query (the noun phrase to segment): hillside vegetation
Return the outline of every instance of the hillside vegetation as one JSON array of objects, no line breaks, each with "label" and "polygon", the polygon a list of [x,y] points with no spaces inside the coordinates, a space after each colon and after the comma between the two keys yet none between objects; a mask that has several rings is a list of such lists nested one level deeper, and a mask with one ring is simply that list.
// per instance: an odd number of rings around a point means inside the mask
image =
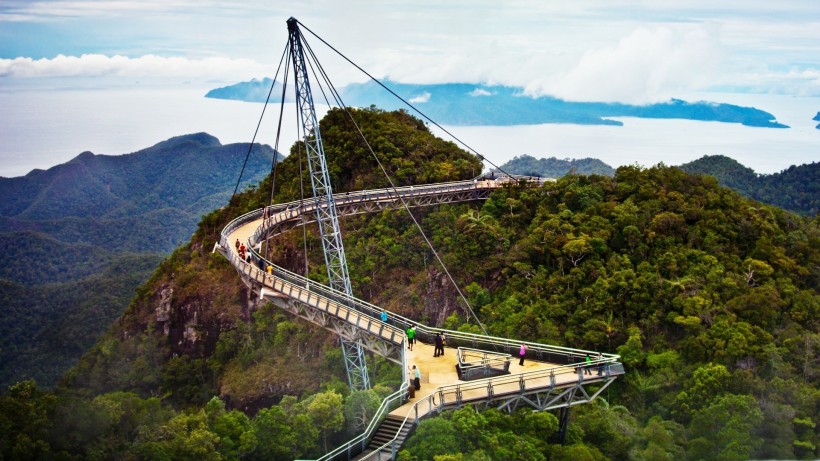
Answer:
[{"label": "hillside vegetation", "polygon": [[[173,138],[129,155],[103,156],[85,152],[67,163],[45,170],[35,170],[23,177],[0,179],[0,192],[4,198],[0,206],[0,326],[0,385],[6,386],[19,380],[33,378],[47,386],[55,384],[59,378],[125,309],[135,294],[136,288],[147,280],[163,256],[188,240],[203,214],[224,204],[233,191],[248,150],[249,144],[223,145],[205,132]],[[268,146],[255,146],[247,164],[241,187],[257,182],[269,174],[274,152]]]},{"label": "hillside vegetation", "polygon": [[[403,460],[503,460],[811,459],[818,457],[816,425],[820,304],[820,223],[743,197],[706,176],[693,176],[673,167],[632,167],[618,168],[613,177],[569,175],[535,190],[511,184],[482,203],[437,206],[412,210],[491,334],[621,354],[627,373],[593,403],[572,408],[566,446],[557,443],[557,416],[522,409],[512,415],[466,408],[424,421],[399,456]],[[372,362],[374,390],[349,394],[342,380],[344,373],[336,338],[262,303],[249,293],[227,261],[210,252],[221,228],[233,217],[269,202],[272,177],[201,220],[196,234],[161,265],[127,311],[67,377],[56,393],[44,393],[29,382],[16,384],[0,401],[1,451],[7,456],[119,457],[133,459],[291,459],[315,456],[355,434],[387,390],[399,384],[397,367],[378,360]],[[431,324],[472,331],[459,303],[406,214],[389,211],[345,219],[343,229],[354,292],[360,297]],[[403,184],[473,177],[477,161],[451,144],[433,138],[423,123],[403,113],[371,109],[354,113],[388,171]],[[320,122],[333,180],[339,192],[383,185],[369,157],[339,113],[333,110]],[[321,278],[321,247],[315,235],[298,229],[276,241],[276,262],[303,273],[306,246],[312,277]],[[298,158],[292,154],[277,171],[275,201],[299,198]]]},{"label": "hillside vegetation", "polygon": [[[815,163],[793,166],[776,174],[759,174],[728,157],[718,155],[705,157],[679,166],[682,170],[692,174],[706,174],[715,177],[721,185],[728,187],[750,198],[807,216],[816,216],[820,207],[820,163]],[[590,175],[594,174],[612,176],[615,170],[599,160],[590,158],[578,159],[535,158],[527,155],[520,155],[500,166],[501,170],[511,174],[555,178],[569,174]]]},{"label": "hillside vegetation", "polygon": [[820,208],[820,163],[815,162],[797,166],[792,166],[787,169],[775,174],[758,174],[730,158],[723,156],[705,156],[700,159],[680,166],[684,171],[691,173],[707,174],[715,177],[723,185],[731,188],[750,198],[807,216],[816,216]]}]

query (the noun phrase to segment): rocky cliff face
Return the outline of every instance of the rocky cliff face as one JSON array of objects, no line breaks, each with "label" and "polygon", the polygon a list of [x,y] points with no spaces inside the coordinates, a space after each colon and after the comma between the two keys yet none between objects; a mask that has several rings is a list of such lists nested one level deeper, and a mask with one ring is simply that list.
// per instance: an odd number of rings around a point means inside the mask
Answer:
[{"label": "rocky cliff face", "polygon": [[[320,382],[343,375],[343,363],[328,357],[326,351],[334,349],[335,337],[263,302],[246,286],[233,268],[219,253],[210,253],[217,236],[205,234],[202,225],[190,244],[178,250],[162,264],[149,282],[141,288],[135,301],[109,332],[66,378],[64,384],[98,393],[116,390],[128,390],[147,395],[165,395],[183,405],[204,401],[217,394],[231,405],[251,413],[278,400],[285,395],[299,395],[318,388]],[[293,261],[303,260],[295,248],[280,253]],[[230,216],[231,211],[214,212],[213,217]]]}]

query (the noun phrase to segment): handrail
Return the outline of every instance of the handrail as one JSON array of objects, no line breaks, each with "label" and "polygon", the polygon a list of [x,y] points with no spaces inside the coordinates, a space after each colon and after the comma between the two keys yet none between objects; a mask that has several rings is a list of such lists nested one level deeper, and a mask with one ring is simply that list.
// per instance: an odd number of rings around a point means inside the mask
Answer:
[{"label": "handrail", "polygon": [[[491,361],[500,358],[508,358],[512,356],[510,354],[502,353],[494,353],[479,349],[470,348],[466,347],[458,347],[457,350],[460,363],[467,363],[466,360],[462,360],[473,355],[478,356],[479,362]],[[491,358],[488,356],[494,356]]]},{"label": "handrail", "polygon": [[[501,353],[491,353],[483,350],[463,347],[458,347],[457,350],[458,365],[464,370],[475,368],[479,368],[501,364],[502,364],[511,360],[511,354]],[[467,360],[474,356],[476,360]]]},{"label": "handrail", "polygon": [[[394,458],[396,453],[396,447],[391,446],[396,442],[399,435],[407,424],[410,416],[414,416],[415,425],[420,419],[430,415],[434,411],[440,412],[446,407],[464,404],[463,393],[475,390],[486,391],[487,396],[500,395],[495,393],[493,388],[506,385],[516,384],[522,393],[527,390],[525,383],[529,380],[541,379],[545,377],[549,379],[549,386],[536,386],[530,390],[546,387],[554,387],[559,384],[570,384],[570,381],[558,383],[554,377],[567,374],[580,375],[580,370],[576,367],[560,366],[554,368],[519,374],[478,380],[463,384],[458,384],[439,386],[429,395],[413,404],[392,439],[374,449],[370,456],[361,459],[368,459],[373,456],[381,460],[381,451],[390,448]],[[614,374],[623,374],[622,364],[614,364],[621,367],[613,373],[609,365],[605,365],[607,371],[601,375],[608,377]],[[427,411],[419,413],[419,408],[423,403],[427,403]],[[455,395],[454,399],[446,399],[446,395]],[[321,461],[332,459],[328,457],[321,457]],[[434,402],[438,396],[439,403]],[[560,370],[558,374],[554,372]]]},{"label": "handrail", "polygon": [[409,385],[409,381],[405,379],[398,391],[391,394],[384,399],[374,415],[363,433],[355,437],[346,443],[329,452],[316,460],[319,461],[332,460],[337,456],[346,452],[350,455],[351,448],[358,444],[362,444],[361,450],[363,451],[367,442],[378,428],[383,418],[391,411],[399,406],[391,407],[397,402],[403,402],[404,398],[408,391]]}]

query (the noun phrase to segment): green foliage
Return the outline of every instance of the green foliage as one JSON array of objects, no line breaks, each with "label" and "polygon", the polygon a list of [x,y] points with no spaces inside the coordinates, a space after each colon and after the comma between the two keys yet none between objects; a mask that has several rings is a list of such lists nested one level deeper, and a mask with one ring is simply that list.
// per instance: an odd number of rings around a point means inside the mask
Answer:
[{"label": "green foliage", "polygon": [[763,415],[756,400],[752,396],[727,394],[714,399],[711,403],[696,411],[689,426],[689,450],[686,456],[690,459],[744,460],[750,459],[763,441],[755,435],[763,420]]},{"label": "green foliage", "polygon": [[728,390],[730,382],[731,375],[725,366],[717,364],[709,364],[695,370],[694,374],[686,385],[685,389],[678,394],[676,398],[678,412],[683,419],[688,419],[696,412],[701,409],[708,406]]},{"label": "green foliage", "polygon": [[[134,290],[146,281],[166,253],[189,240],[202,214],[220,206],[229,199],[248,151],[248,144],[221,145],[213,136],[201,133],[171,139],[135,153],[117,156],[96,156],[87,151],[68,163],[17,178],[0,178],[0,190],[4,199],[0,205],[0,324],[0,386],[4,387],[18,380],[35,378],[42,384],[52,386],[126,308],[134,295]],[[273,151],[268,146],[256,146],[248,160],[240,186],[245,187],[262,179],[269,172]]]},{"label": "green foliage", "polygon": [[34,460],[45,456],[51,451],[46,439],[49,425],[49,414],[55,402],[55,398],[38,389],[33,381],[24,381],[10,387],[7,394],[0,396],[0,459]]},{"label": "green foliage", "polygon": [[421,422],[412,437],[407,441],[406,446],[407,450],[411,453],[414,458],[420,461],[433,461],[434,455],[447,454],[454,454],[466,451],[464,447],[459,443],[457,436],[457,431],[453,423],[448,419],[440,417],[427,419]]},{"label": "green foliage", "polygon": [[304,410],[312,422],[312,426],[318,430],[322,438],[325,452],[329,451],[328,441],[331,435],[341,430],[344,424],[344,418],[342,400],[342,396],[334,391],[329,391],[312,395],[303,403]]},{"label": "green foliage", "polygon": [[370,422],[381,404],[384,395],[377,390],[373,389],[365,390],[352,391],[349,396],[345,399],[344,406],[344,417],[347,424],[348,432],[354,436],[364,432]]},{"label": "green foliage", "polygon": [[733,189],[748,197],[798,213],[809,216],[816,216],[820,208],[820,196],[817,182],[817,178],[820,173],[820,163],[815,162],[798,166],[792,166],[778,173],[766,175],[756,173],[752,170],[743,166],[734,160],[724,156],[708,156],[680,166],[684,171],[695,174],[708,174],[715,177],[721,184]]},{"label": "green foliage", "polygon": [[[92,346],[99,336],[120,314],[133,297],[135,287],[147,280],[161,258],[154,254],[109,254],[100,260],[102,265],[98,272],[72,280],[61,282],[35,283],[26,286],[13,282],[0,282],[0,382],[5,387],[22,378],[35,378],[47,385],[55,384],[67,367]],[[37,270],[52,269],[47,259]],[[29,262],[28,267],[38,266]],[[22,275],[28,271],[17,271]]]},{"label": "green foliage", "polygon": [[[431,135],[427,126],[420,120],[401,110],[388,112],[372,107],[367,109],[350,109],[353,118],[364,135],[379,161],[396,185],[422,184],[472,178],[481,174],[482,168],[480,160],[457,147],[454,143],[444,141]],[[331,180],[335,192],[369,189],[389,186],[380,168],[345,112],[338,109],[332,109],[320,120],[320,128]],[[300,142],[291,148],[291,155],[278,167],[277,176],[284,178],[277,180],[275,193],[294,200],[300,196],[299,156],[304,156],[305,148]],[[305,163],[301,180],[306,184],[310,183]]]},{"label": "green foliage", "polygon": [[642,430],[641,435],[640,447],[636,447],[636,450],[633,456],[636,461],[650,461],[664,459],[668,459],[672,460],[685,458],[686,438],[685,429],[680,425],[672,421],[667,421],[657,416],[652,416]]},{"label": "green foliage", "polygon": [[550,178],[558,178],[568,174],[591,175],[599,175],[612,176],[615,170],[600,160],[591,158],[577,159],[558,159],[554,157],[537,159],[528,155],[523,155],[515,157],[499,167],[503,171],[512,174]]}]

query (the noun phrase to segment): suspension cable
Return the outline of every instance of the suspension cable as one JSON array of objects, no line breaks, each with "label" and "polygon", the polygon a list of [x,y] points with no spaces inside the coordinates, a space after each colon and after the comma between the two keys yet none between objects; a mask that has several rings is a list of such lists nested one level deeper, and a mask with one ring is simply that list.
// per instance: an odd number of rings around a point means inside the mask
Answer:
[{"label": "suspension cable", "polygon": [[[287,86],[289,66],[286,66],[284,70],[283,77],[282,92],[281,92],[279,116],[275,141],[274,144],[274,155],[272,169],[271,189],[270,192],[269,205],[273,205],[275,190],[276,190],[275,186],[276,182],[279,151],[279,146],[282,129],[283,120],[283,116]],[[269,259],[270,255],[270,245],[269,238],[268,236],[265,252],[265,259]],[[285,60],[289,59],[290,49],[288,47]],[[263,213],[263,217],[267,215],[267,213]]]},{"label": "suspension cable", "polygon": [[[277,79],[288,48],[286,44],[286,46],[279,63],[277,70],[266,98],[265,104],[264,105],[251,142],[236,184],[232,197],[236,195],[250,155],[260,128],[264,115]],[[274,166],[276,162],[276,151],[274,151]]]},{"label": "suspension cable", "polygon": [[458,142],[481,159],[494,167],[503,174],[513,177],[486,157],[481,154],[432,119],[411,103],[403,98],[392,90],[338,50],[302,23],[297,20],[300,26],[311,33],[315,37],[327,46],[345,60],[366,75],[376,83],[416,112],[428,121]]},{"label": "suspension cable", "polygon": [[[283,80],[280,104],[279,119],[274,146],[274,162],[272,176],[272,181],[270,199],[270,204],[273,204],[273,196],[275,192],[275,188],[277,164],[276,159],[279,152],[279,144],[282,130],[283,116],[287,86],[289,66],[286,66],[283,75]],[[287,53],[289,56],[290,52],[288,47]],[[289,57],[285,59],[289,59]]]},{"label": "suspension cable", "polygon": [[[305,269],[304,277],[308,278],[309,264],[308,255],[306,225],[304,213],[300,211],[299,215],[302,221],[303,237],[303,246]],[[299,173],[300,195],[300,203],[304,203],[304,187],[302,163],[302,154],[301,143],[297,142],[298,150],[297,152],[299,161]]]},{"label": "suspension cable", "polygon": [[[473,317],[486,336],[488,333],[478,318],[464,295],[453,278],[449,271],[423,230],[420,224],[410,210],[409,206],[402,196],[399,194],[393,181],[364,135],[358,124],[347,107],[341,100],[340,96],[328,78],[323,68],[313,54],[309,46],[305,45],[311,55],[315,61],[315,65],[320,71],[329,87],[330,91],[336,97],[340,107],[350,120],[380,169],[388,181],[391,189],[394,191],[401,202],[403,207],[411,218],[420,233],[464,303],[468,311]],[[302,38],[303,44],[307,42]]]}]

